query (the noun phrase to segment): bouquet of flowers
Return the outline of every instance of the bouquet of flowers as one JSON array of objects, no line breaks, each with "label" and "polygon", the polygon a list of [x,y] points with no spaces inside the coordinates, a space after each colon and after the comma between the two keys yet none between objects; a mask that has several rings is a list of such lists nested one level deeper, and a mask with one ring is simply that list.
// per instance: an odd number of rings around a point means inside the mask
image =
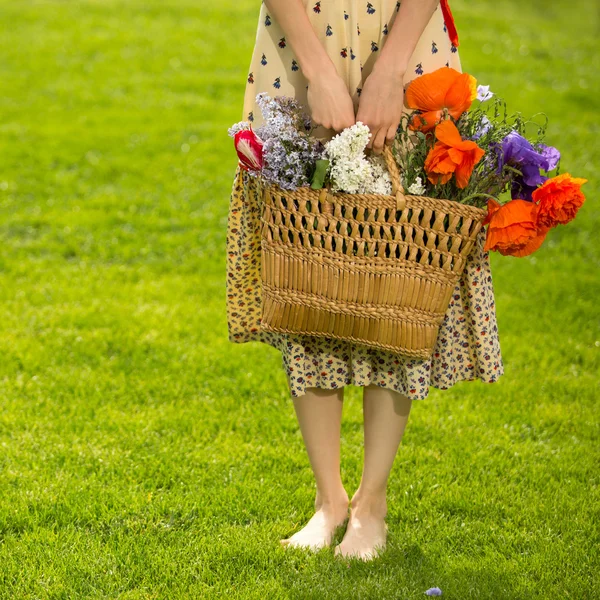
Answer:
[{"label": "bouquet of flowers", "polygon": [[265,123],[253,131],[251,123],[244,121],[237,123],[229,129],[229,135],[234,138],[241,167],[253,175],[262,177],[267,183],[276,184],[283,189],[293,190],[303,186],[310,186],[314,189],[322,188],[325,183],[334,191],[342,191],[350,193],[378,193],[389,194],[391,190],[391,181],[382,156],[365,156],[365,149],[371,135],[368,128],[360,122],[346,129],[326,144],[311,136],[316,126],[295,99],[282,96],[271,98],[266,92],[257,94],[256,99]]},{"label": "bouquet of flowers", "polygon": [[[559,173],[560,151],[543,143],[548,121],[540,125],[532,119],[526,120],[518,112],[508,116],[506,103],[468,73],[461,73],[449,67],[443,67],[412,80],[405,91],[405,103],[413,112],[403,115],[394,140],[393,150],[401,175],[401,183],[408,194],[447,199],[488,209],[483,225],[488,225],[484,249],[520,257],[529,255],[540,247],[550,229],[573,220],[585,199],[580,187],[588,180]],[[316,189],[327,187],[333,192],[391,194],[391,181],[383,157],[364,152],[371,134],[364,123],[358,122],[324,143],[311,135],[316,127],[295,99],[280,96],[273,98],[262,92],[256,97],[265,123],[254,130],[250,122],[241,121],[228,130],[234,140],[241,167],[251,175],[290,191],[304,186]],[[510,195],[509,201],[500,201],[499,196],[505,192]],[[532,125],[537,128],[534,134],[527,133]]]}]

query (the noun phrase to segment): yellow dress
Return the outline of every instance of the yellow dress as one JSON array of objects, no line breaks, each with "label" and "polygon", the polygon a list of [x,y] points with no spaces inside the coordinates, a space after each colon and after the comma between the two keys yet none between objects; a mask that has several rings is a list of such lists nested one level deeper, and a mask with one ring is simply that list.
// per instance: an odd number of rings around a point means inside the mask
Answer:
[{"label": "yellow dress", "polygon": [[[306,387],[333,389],[349,385],[365,386],[371,384],[392,389],[416,400],[427,398],[430,386],[446,390],[458,381],[479,379],[485,382],[495,382],[504,372],[499,341],[489,254],[483,251],[486,230],[482,228],[457,285],[438,335],[434,352],[428,360],[419,360],[348,342],[310,336],[275,333],[261,330],[260,217],[255,180],[238,166],[234,175],[227,225],[227,262],[226,299],[229,341],[236,343],[255,341],[266,343],[280,350],[291,396],[297,397],[305,393]],[[384,44],[400,5],[396,0],[302,0],[312,25],[347,86],[357,109],[362,85]],[[255,128],[263,122],[255,97],[260,92],[294,97],[306,107],[307,83],[282,30],[262,2],[255,45],[247,78],[242,118],[251,122]],[[462,71],[457,48],[451,43],[439,4],[418,42],[409,62],[404,81],[405,86],[415,77],[444,66]],[[320,128],[314,134],[323,139],[332,137],[333,133]]]}]

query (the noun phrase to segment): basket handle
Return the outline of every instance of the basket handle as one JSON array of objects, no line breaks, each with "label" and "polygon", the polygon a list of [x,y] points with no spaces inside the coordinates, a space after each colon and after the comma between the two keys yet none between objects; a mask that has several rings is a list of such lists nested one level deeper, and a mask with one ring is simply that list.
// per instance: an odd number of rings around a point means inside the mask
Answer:
[{"label": "basket handle", "polygon": [[406,201],[405,192],[402,186],[400,176],[398,165],[393,155],[391,144],[384,144],[383,154],[390,176],[392,183],[392,195],[395,195],[396,199],[396,206],[397,210],[403,210],[406,205]]}]

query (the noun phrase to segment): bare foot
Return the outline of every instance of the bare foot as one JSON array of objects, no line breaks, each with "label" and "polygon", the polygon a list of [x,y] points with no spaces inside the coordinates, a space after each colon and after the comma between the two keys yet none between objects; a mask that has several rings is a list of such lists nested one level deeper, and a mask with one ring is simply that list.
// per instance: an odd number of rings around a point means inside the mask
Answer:
[{"label": "bare foot", "polygon": [[334,556],[353,557],[368,560],[376,558],[385,549],[388,529],[384,519],[386,514],[385,502],[376,509],[371,506],[362,506],[353,502],[350,519],[343,540],[334,550]]},{"label": "bare foot", "polygon": [[331,544],[336,528],[344,524],[348,516],[348,501],[342,502],[334,507],[330,505],[323,505],[318,508],[313,516],[304,527],[289,538],[280,540],[283,546],[293,546],[307,548],[315,551]]}]

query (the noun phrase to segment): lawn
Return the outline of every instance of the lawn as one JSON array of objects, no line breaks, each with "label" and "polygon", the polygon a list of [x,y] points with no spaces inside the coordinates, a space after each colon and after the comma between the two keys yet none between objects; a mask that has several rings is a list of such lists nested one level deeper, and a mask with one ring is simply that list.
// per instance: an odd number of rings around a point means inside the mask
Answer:
[{"label": "lawn", "polygon": [[[600,598],[599,521],[600,517],[598,375],[600,371],[598,166],[600,162],[598,8],[590,1],[453,0],[463,68],[528,116],[542,109],[550,119],[546,140],[563,151],[562,171],[587,178],[586,201],[575,221],[552,230],[540,250],[526,259],[491,255],[505,373],[497,383],[463,382],[416,403],[390,479],[388,552],[374,563],[346,565],[329,548],[317,554],[281,547],[278,540],[296,531],[312,514],[315,487],[277,350],[266,345],[229,343],[225,313],[225,236],[229,196],[236,160],[226,128],[242,117],[242,99],[256,28],[259,0],[209,2],[0,0],[0,157],[0,599],[118,598],[123,599],[396,599],[423,598],[425,589],[440,586],[446,599]],[[358,487],[362,457],[361,388],[347,387],[342,434],[343,476],[349,495]]]}]

